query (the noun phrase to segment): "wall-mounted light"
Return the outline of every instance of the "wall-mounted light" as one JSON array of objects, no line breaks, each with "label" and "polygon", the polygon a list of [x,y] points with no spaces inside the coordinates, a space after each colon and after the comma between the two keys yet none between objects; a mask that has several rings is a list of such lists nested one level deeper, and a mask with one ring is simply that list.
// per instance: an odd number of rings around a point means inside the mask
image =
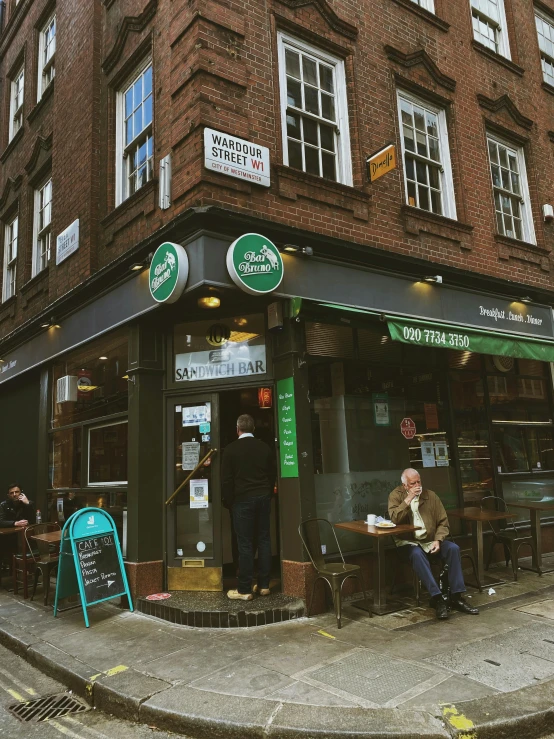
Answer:
[{"label": "wall-mounted light", "polygon": [[428,283],[441,284],[442,284],[443,280],[442,276],[440,275],[432,275],[424,277],[424,281]]},{"label": "wall-mounted light", "polygon": [[100,355],[99,360],[103,360],[102,361],[109,359],[108,358],[107,356],[101,356]]},{"label": "wall-mounted light", "polygon": [[532,301],[530,297],[528,296],[524,296],[519,299],[519,301],[525,303],[531,303]]},{"label": "wall-mounted light", "polygon": [[141,271],[145,266],[145,264],[141,262],[136,262],[138,263],[133,263],[130,267],[130,271]]},{"label": "wall-mounted light", "polygon": [[286,244],[283,248],[283,252],[299,254],[306,256],[313,256],[313,247],[302,247],[295,245],[290,244]]},{"label": "wall-mounted light", "polygon": [[44,322],[40,324],[40,327],[44,329],[55,328],[60,328],[60,326],[52,316],[49,320],[45,320]]},{"label": "wall-mounted light", "polygon": [[200,308],[207,309],[215,309],[220,307],[221,302],[220,298],[214,295],[204,296],[198,299],[197,303]]},{"label": "wall-mounted light", "polygon": [[544,220],[546,223],[550,223],[554,221],[554,209],[552,205],[550,204],[544,204],[543,207],[543,216]]}]

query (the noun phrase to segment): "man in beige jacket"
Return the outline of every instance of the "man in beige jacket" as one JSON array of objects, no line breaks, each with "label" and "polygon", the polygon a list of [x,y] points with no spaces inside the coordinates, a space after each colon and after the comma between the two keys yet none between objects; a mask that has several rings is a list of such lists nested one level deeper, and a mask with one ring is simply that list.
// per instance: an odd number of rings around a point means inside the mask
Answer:
[{"label": "man in beige jacket", "polygon": [[420,527],[412,534],[408,534],[406,538],[396,540],[396,544],[403,549],[413,569],[431,596],[431,603],[436,608],[437,619],[445,619],[449,617],[448,606],[433,575],[430,564],[430,557],[437,556],[448,565],[448,577],[451,595],[450,604],[452,608],[467,614],[478,614],[478,609],[471,606],[464,598],[465,587],[461,563],[460,549],[456,543],[446,539],[449,533],[449,525],[446,512],[440,498],[431,490],[423,489],[418,470],[409,468],[403,471],[401,478],[402,484],[389,493],[388,510],[392,522],[396,524],[408,524]]}]

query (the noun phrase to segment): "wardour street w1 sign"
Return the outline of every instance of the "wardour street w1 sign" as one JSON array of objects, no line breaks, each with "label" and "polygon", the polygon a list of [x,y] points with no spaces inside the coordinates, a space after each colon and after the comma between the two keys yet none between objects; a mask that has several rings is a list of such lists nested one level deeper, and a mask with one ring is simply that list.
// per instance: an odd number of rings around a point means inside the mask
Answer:
[{"label": "wardour street w1 sign", "polygon": [[270,156],[268,148],[228,134],[208,128],[204,128],[204,166],[208,169],[233,177],[266,187],[270,187]]},{"label": "wardour street w1 sign", "polygon": [[166,242],[159,246],[153,256],[149,271],[149,286],[151,295],[156,302],[172,303],[177,301],[183,293],[188,278],[189,266],[187,253],[181,245],[170,242]]},{"label": "wardour street w1 sign", "polygon": [[243,235],[234,241],[230,246],[227,253],[226,261],[229,274],[234,283],[241,289],[250,294],[257,295],[270,293],[278,288],[283,278],[284,272],[282,257],[276,246],[267,238],[259,234],[249,233]]}]

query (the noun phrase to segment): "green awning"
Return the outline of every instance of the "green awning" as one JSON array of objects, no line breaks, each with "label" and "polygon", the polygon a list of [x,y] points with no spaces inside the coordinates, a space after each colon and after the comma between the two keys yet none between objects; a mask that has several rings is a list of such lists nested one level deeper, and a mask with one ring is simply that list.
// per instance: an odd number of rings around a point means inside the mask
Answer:
[{"label": "green awning", "polygon": [[554,362],[554,338],[551,340],[506,334],[498,332],[463,327],[458,325],[414,319],[385,316],[392,340],[409,344],[430,347],[445,348],[487,354],[550,362]]}]

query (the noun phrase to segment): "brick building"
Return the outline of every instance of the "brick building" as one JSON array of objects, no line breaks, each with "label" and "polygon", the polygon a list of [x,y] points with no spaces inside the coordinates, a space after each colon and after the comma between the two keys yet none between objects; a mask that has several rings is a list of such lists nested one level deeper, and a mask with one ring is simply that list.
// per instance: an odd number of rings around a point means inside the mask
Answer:
[{"label": "brick building", "polygon": [[[252,411],[266,440],[278,437],[281,468],[274,537],[285,592],[303,593],[310,571],[296,531],[300,520],[316,513],[333,521],[381,511],[402,467],[418,465],[451,508],[496,493],[507,500],[547,498],[554,487],[551,362],[554,358],[552,287],[554,129],[554,1],[503,0],[303,0],[239,1],[99,0],[87,3],[7,0],[0,39],[2,91],[0,138],[0,241],[3,250],[0,319],[0,408],[3,416],[1,486],[18,477],[52,519],[63,521],[76,506],[97,505],[112,512],[118,523],[135,594],[171,587],[219,589],[231,559],[229,520],[219,500],[218,457],[198,474],[210,480],[207,508],[195,507],[185,489],[175,504],[163,504],[188,474],[183,443],[195,459],[231,441],[236,413]],[[275,289],[250,289],[227,268],[229,244],[247,233],[261,234],[282,252],[284,279]],[[151,255],[166,242],[181,246],[175,252],[189,278],[169,300],[158,300],[148,286]],[[291,380],[296,406],[294,465],[285,469],[282,430],[277,422],[278,382]],[[397,167],[371,183],[367,158],[393,144]],[[366,550],[363,536],[349,535],[342,545],[354,557]],[[202,408],[205,433],[185,422],[185,409]],[[413,421],[414,438],[400,434],[400,422]],[[240,356],[253,360],[239,376]],[[545,548],[554,543],[546,520]],[[275,389],[270,409],[264,388]]]}]

